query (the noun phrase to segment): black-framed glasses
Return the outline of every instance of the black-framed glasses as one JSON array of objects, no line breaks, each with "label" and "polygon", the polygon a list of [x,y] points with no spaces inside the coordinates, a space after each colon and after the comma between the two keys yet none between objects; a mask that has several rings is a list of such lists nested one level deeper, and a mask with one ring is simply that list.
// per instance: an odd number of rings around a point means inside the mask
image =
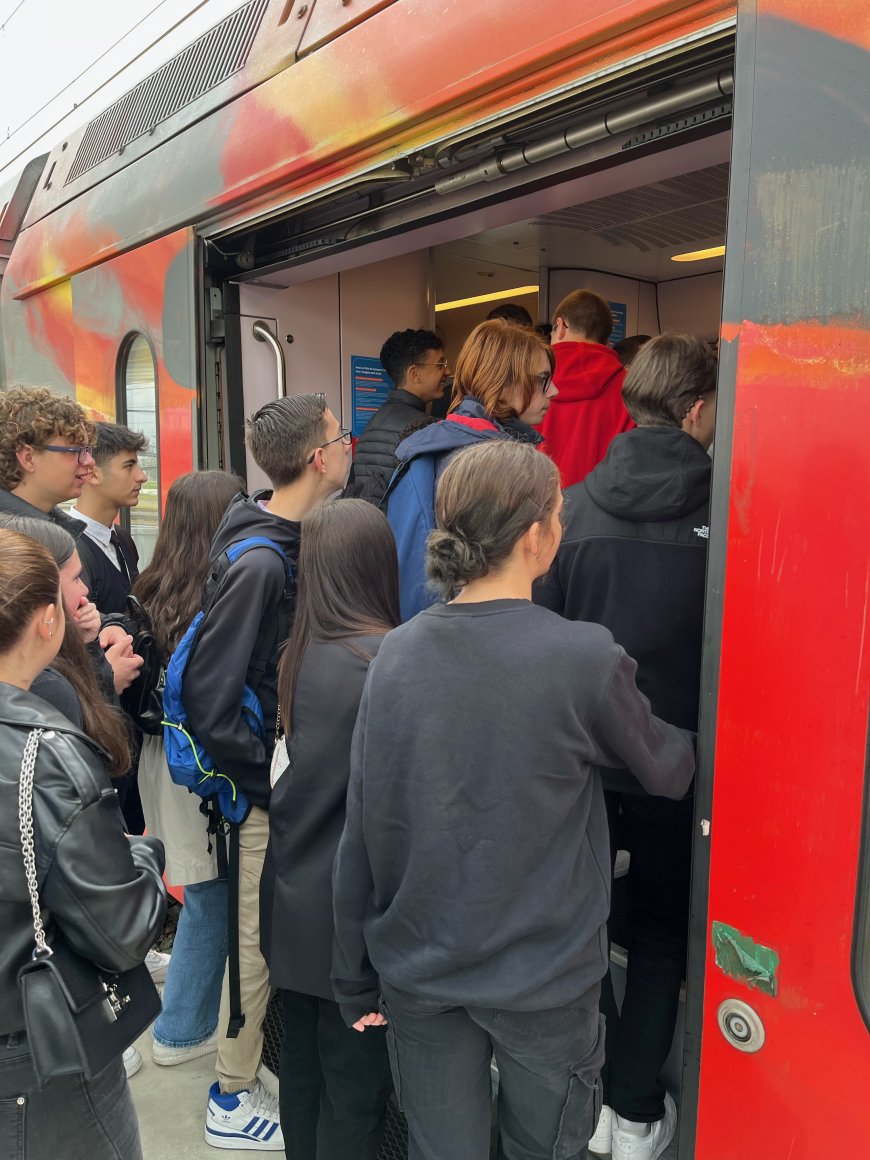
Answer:
[{"label": "black-framed glasses", "polygon": [[42,451],[46,451],[59,453],[76,454],[79,464],[84,464],[86,459],[93,456],[93,448],[90,446],[72,446],[50,445],[40,445],[37,449]]},{"label": "black-framed glasses", "polygon": [[541,373],[534,376],[537,383],[544,394],[549,390],[553,383],[553,374],[548,372],[546,373]]},{"label": "black-framed glasses", "polygon": [[426,362],[422,363],[415,363],[412,365],[422,368],[430,368],[442,370],[442,371],[448,369],[449,364],[447,358],[443,358],[433,363]]},{"label": "black-framed glasses", "polygon": [[351,430],[347,429],[341,429],[339,435],[321,445],[312,452],[306,461],[307,464],[311,464],[318,449],[322,449],[329,445],[340,441],[346,446],[350,446],[353,438],[353,434]]}]

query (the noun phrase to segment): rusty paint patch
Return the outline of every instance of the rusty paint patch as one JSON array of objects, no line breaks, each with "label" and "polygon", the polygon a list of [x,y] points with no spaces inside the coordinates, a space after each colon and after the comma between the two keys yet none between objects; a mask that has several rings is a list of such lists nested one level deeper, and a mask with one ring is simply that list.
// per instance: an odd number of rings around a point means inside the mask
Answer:
[{"label": "rusty paint patch", "polygon": [[778,989],[777,973],[780,961],[778,953],[771,948],[758,944],[735,928],[723,923],[713,921],[712,926],[712,937],[716,965],[728,976],[775,997]]}]

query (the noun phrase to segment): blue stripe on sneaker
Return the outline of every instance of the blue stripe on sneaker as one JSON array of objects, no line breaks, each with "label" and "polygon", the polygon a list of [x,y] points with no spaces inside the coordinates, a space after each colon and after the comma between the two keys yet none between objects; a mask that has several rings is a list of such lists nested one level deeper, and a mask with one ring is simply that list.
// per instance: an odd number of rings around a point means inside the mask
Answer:
[{"label": "blue stripe on sneaker", "polygon": [[253,1134],[255,1137],[259,1137],[267,1126],[269,1121],[265,1119],[260,1119],[258,1126],[254,1129]]},{"label": "blue stripe on sneaker", "polygon": [[268,1131],[263,1136],[264,1141],[269,1141],[278,1129],[279,1123],[276,1121],[272,1123],[272,1124]]},{"label": "blue stripe on sneaker", "polygon": [[244,1133],[249,1133],[251,1130],[257,1122],[257,1118],[255,1115],[241,1131]]}]

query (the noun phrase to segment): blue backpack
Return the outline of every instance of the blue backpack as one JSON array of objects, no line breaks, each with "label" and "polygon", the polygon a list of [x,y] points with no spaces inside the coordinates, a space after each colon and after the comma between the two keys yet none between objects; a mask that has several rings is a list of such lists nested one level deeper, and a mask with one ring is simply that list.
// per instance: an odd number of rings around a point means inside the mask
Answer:
[{"label": "blue backpack", "polygon": [[[253,536],[231,545],[215,565],[206,588],[205,607],[197,614],[176,648],[168,665],[163,693],[163,725],[166,759],[173,781],[206,799],[216,797],[223,818],[232,823],[241,823],[247,817],[249,802],[237,788],[229,772],[218,769],[202,743],[191,731],[182,700],[183,681],[187,666],[199,640],[203,623],[214,603],[230,567],[249,549],[266,546],[279,555],[286,569],[288,586],[294,582],[293,567],[280,547],[268,538]],[[267,740],[262,706],[254,689],[245,684],[239,712],[249,727],[263,742]],[[258,658],[255,651],[250,667],[262,675],[269,657]]]}]

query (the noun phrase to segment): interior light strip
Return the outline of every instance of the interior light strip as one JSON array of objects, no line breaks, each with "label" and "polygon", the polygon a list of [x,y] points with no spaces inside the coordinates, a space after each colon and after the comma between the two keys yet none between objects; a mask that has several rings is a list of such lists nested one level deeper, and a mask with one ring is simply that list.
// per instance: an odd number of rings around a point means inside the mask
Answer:
[{"label": "interior light strip", "polygon": [[472,305],[538,293],[539,285],[530,285],[515,288],[491,292],[466,298],[436,304],[435,309],[436,313],[455,309]]},{"label": "interior light strip", "polygon": [[678,262],[691,262],[725,256],[725,244],[704,249],[671,256],[671,261]]}]

